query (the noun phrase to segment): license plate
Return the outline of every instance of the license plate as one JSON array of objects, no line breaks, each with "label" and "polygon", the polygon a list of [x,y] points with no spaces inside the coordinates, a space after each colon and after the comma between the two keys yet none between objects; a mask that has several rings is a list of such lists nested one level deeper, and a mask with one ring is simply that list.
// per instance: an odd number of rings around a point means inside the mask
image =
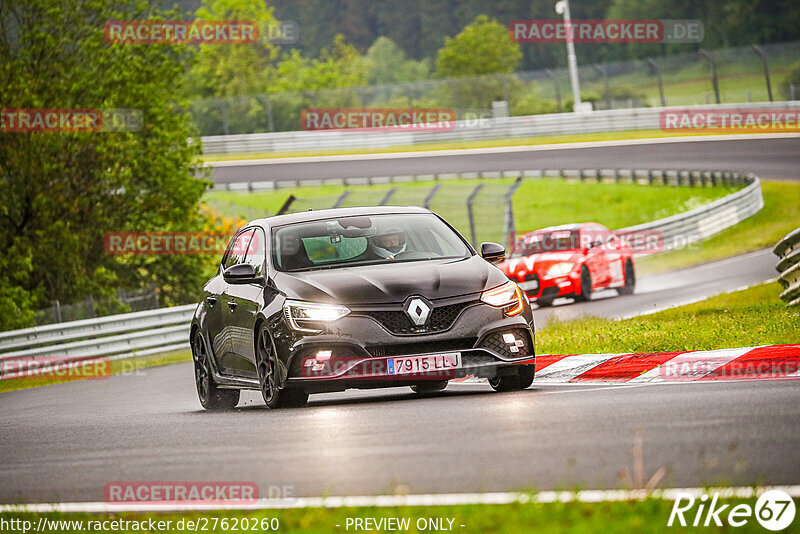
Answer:
[{"label": "license plate", "polygon": [[526,281],[518,284],[521,289],[525,291],[536,291],[539,289],[539,285],[538,281],[534,280],[530,281]]},{"label": "license plate", "polygon": [[444,371],[459,368],[461,367],[461,352],[452,353],[420,356],[413,356],[397,358],[392,358],[388,360],[388,374],[392,375],[425,373],[439,371]]}]

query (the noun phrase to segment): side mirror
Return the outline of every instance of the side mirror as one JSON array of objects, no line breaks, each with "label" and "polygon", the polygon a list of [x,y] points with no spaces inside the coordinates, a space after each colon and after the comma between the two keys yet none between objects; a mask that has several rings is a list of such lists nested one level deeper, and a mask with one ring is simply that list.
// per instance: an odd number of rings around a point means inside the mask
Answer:
[{"label": "side mirror", "polygon": [[264,285],[265,281],[264,277],[256,275],[255,268],[252,264],[242,263],[230,267],[223,271],[223,277],[225,281],[231,284],[244,284],[257,283]]},{"label": "side mirror", "polygon": [[505,249],[502,245],[492,242],[481,243],[480,250],[481,256],[487,261],[493,264],[501,263],[505,258]]}]

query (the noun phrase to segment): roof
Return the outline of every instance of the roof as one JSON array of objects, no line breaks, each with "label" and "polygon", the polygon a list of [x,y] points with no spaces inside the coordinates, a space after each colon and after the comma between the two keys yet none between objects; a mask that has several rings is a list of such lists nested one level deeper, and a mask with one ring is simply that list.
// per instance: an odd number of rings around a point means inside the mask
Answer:
[{"label": "roof", "polygon": [[433,213],[429,210],[421,207],[411,206],[370,206],[366,207],[356,207],[313,210],[274,216],[255,220],[250,222],[247,226],[255,224],[259,224],[265,227],[272,227],[305,222],[352,216],[362,216],[388,214],[408,214]]}]

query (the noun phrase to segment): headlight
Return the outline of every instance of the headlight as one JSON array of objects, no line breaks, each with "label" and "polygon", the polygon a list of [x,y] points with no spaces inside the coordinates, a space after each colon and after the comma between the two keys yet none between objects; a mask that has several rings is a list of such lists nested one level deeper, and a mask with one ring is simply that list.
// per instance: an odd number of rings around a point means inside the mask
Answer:
[{"label": "headlight", "polygon": [[340,305],[315,303],[292,300],[286,300],[283,307],[284,315],[292,329],[301,332],[317,333],[321,331],[321,323],[328,323],[337,320],[351,312],[347,307]]},{"label": "headlight", "polygon": [[481,301],[492,306],[496,307],[509,308],[504,311],[507,316],[515,316],[522,312],[524,308],[524,298],[522,292],[515,282],[510,281],[500,286],[484,291],[481,295]]},{"label": "headlight", "polygon": [[561,262],[563,263],[558,263],[550,267],[546,272],[545,277],[550,278],[565,275],[572,271],[575,264],[570,262]]}]

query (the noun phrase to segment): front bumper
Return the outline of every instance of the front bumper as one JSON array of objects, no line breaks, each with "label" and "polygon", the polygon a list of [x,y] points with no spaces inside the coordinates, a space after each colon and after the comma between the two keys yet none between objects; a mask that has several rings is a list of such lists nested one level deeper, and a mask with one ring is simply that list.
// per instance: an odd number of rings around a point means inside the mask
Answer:
[{"label": "front bumper", "polygon": [[[440,332],[400,335],[390,330],[385,320],[379,320],[362,310],[354,308],[349,315],[332,323],[326,332],[315,335],[284,337],[285,346],[278,349],[286,355],[286,387],[301,387],[310,393],[358,388],[385,387],[407,385],[433,380],[449,380],[473,375],[487,378],[517,373],[517,366],[533,364],[535,356],[532,312],[527,304],[522,314],[509,318],[500,309],[476,301],[461,307],[451,326]],[[460,353],[461,363],[459,368],[406,374],[392,374],[389,369],[395,359],[410,356],[438,356]],[[514,342],[507,342],[503,334],[514,334]],[[436,305],[451,305],[450,300]],[[325,360],[317,361],[318,354]]]},{"label": "front bumper", "polygon": [[576,276],[574,272],[569,274],[552,278],[548,278],[540,277],[535,274],[530,274],[524,277],[518,282],[521,289],[523,289],[531,300],[551,300],[556,298],[580,293],[579,275]]}]

